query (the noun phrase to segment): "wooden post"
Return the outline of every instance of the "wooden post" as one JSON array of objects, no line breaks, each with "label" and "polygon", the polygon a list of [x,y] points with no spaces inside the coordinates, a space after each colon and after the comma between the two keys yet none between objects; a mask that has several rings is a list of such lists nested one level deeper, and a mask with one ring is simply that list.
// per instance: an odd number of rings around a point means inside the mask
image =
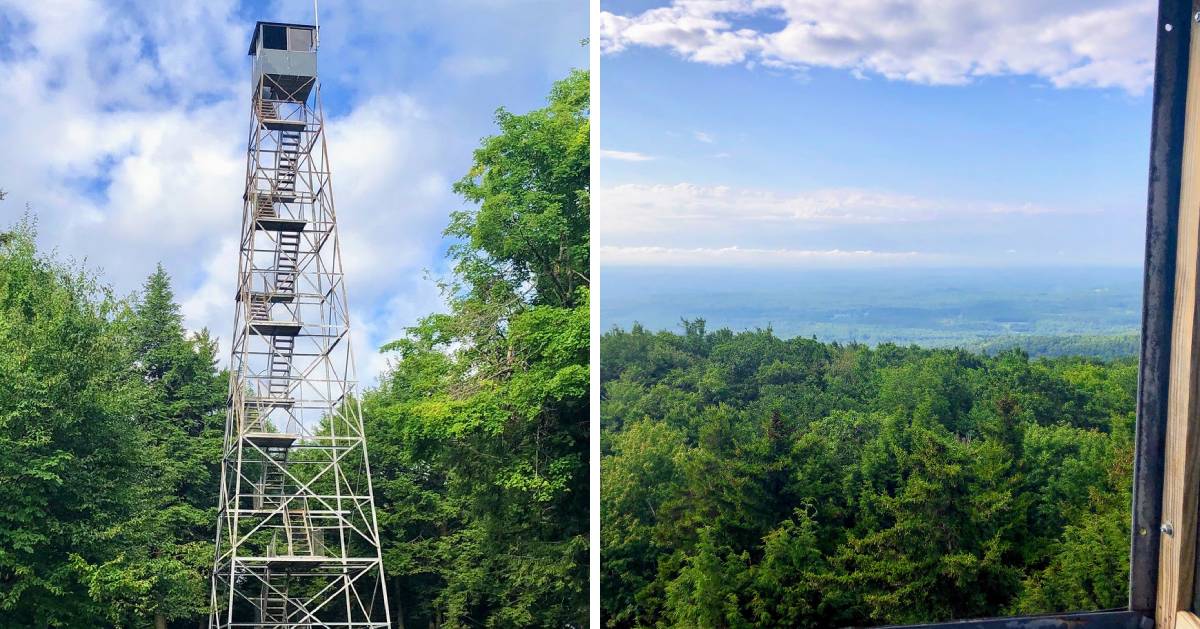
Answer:
[{"label": "wooden post", "polygon": [[[1197,525],[1197,499],[1200,494],[1200,439],[1198,385],[1200,381],[1200,356],[1197,331],[1197,300],[1200,296],[1200,124],[1200,35],[1190,37],[1187,96],[1181,179],[1171,351],[1163,488],[1162,524],[1155,626],[1166,629],[1198,626],[1191,612],[1194,580]],[[1197,24],[1190,19],[1187,24],[1172,24],[1172,28],[1195,28]]]}]

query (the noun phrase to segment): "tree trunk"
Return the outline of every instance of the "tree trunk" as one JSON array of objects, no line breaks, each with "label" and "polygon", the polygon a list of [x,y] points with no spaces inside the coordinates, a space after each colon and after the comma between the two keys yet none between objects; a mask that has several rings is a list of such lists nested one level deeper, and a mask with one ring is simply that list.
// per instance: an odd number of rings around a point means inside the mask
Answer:
[{"label": "tree trunk", "polygon": [[155,615],[154,624],[155,622],[155,629],[167,629],[167,620],[163,614],[160,613]]},{"label": "tree trunk", "polygon": [[393,597],[395,610],[394,615],[395,625],[397,629],[405,629],[405,623],[402,604],[400,597],[400,580],[398,577],[393,579],[393,583],[395,584]]}]

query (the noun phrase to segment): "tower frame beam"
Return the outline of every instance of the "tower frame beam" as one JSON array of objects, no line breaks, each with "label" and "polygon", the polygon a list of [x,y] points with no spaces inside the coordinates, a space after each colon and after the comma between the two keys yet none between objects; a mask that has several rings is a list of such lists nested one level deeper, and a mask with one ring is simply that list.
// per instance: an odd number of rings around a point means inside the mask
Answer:
[{"label": "tower frame beam", "polygon": [[[248,141],[230,364],[230,379],[211,592],[210,628],[386,628],[391,620],[350,336],[350,326],[319,82],[315,74],[315,50],[269,49],[269,59],[257,58],[250,101],[251,123]],[[313,27],[259,22],[250,54],[264,56],[264,28],[288,28],[287,46],[308,40],[289,33]],[[314,67],[312,76],[271,74],[281,69]]]}]

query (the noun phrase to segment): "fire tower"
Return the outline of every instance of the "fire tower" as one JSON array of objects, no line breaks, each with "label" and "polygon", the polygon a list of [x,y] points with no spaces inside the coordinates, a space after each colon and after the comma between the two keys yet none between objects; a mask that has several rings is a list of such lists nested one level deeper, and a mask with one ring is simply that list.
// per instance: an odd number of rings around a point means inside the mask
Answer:
[{"label": "fire tower", "polygon": [[315,29],[309,25],[257,22],[248,53],[253,57],[253,89],[231,363],[231,374],[211,600],[211,627],[313,628],[318,627],[389,627],[389,614],[365,440],[349,341],[349,320],[325,139],[316,60]]}]

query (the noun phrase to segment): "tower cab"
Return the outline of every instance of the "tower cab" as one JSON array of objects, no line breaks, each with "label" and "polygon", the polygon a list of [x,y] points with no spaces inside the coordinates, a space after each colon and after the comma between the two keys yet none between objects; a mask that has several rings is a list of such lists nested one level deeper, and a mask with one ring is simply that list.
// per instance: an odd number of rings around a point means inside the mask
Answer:
[{"label": "tower cab", "polygon": [[306,101],[315,83],[317,72],[314,27],[309,25],[269,22],[260,22],[256,24],[249,49],[249,55],[253,56],[253,79],[262,91],[259,97],[266,100],[302,103]]}]

